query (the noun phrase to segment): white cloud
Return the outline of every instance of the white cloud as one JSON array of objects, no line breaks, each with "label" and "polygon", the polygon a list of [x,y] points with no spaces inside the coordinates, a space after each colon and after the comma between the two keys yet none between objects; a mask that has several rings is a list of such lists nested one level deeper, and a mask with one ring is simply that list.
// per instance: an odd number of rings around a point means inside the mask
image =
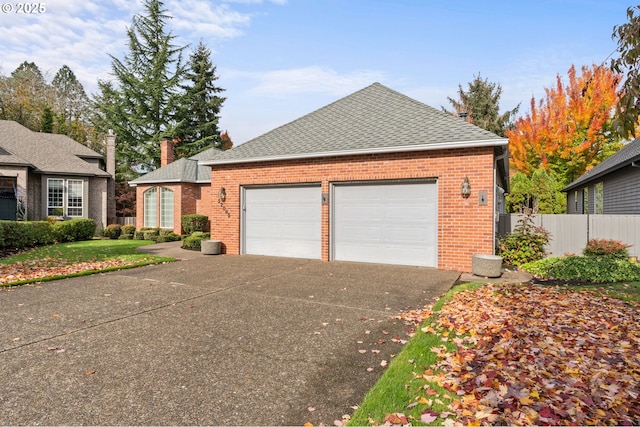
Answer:
[{"label": "white cloud", "polygon": [[242,78],[251,79],[257,82],[252,91],[261,95],[268,95],[276,97],[282,97],[294,94],[319,93],[335,96],[342,96],[363,88],[375,82],[379,82],[384,79],[384,75],[381,71],[369,70],[358,70],[342,74],[328,67],[310,66],[308,67],[262,72],[256,72],[228,71],[229,75]]},{"label": "white cloud", "polygon": [[251,21],[251,15],[238,12],[233,10],[228,5],[220,5],[214,6],[210,3],[197,0],[175,0],[167,3],[167,7],[174,19],[169,24],[179,32],[191,34],[198,38],[208,36],[219,38],[232,38],[242,35],[242,29],[248,26]]}]

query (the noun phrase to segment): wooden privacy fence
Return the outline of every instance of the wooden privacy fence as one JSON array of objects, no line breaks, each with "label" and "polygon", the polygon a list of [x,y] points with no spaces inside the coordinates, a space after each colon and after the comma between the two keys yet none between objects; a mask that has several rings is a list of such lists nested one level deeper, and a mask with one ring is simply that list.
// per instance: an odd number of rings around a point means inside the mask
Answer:
[{"label": "wooden privacy fence", "polygon": [[[532,216],[533,223],[544,228],[551,233],[550,242],[547,248],[547,257],[558,256],[569,254],[581,254],[589,239],[597,238],[618,240],[624,243],[632,245],[629,249],[630,255],[640,257],[640,215],[589,215],[567,214],[543,214]],[[498,223],[498,235],[502,236],[513,231],[522,215],[518,214],[501,214]]]},{"label": "wooden privacy fence", "polygon": [[117,220],[117,224],[122,225],[136,225],[136,217],[117,217],[116,220]]}]

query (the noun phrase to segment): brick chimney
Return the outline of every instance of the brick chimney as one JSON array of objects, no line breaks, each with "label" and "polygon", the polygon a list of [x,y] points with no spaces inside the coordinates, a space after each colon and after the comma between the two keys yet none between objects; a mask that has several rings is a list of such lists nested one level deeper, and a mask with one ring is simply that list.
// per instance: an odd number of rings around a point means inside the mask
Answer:
[{"label": "brick chimney", "polygon": [[164,137],[164,139],[160,142],[161,156],[161,160],[160,167],[163,167],[173,162],[175,157],[174,156],[174,143],[172,138],[168,137]]}]

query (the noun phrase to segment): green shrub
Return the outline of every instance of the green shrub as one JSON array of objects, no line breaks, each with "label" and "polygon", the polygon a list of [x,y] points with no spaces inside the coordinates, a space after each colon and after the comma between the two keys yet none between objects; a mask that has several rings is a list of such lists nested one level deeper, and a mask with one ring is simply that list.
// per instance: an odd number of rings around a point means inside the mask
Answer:
[{"label": "green shrub", "polygon": [[136,229],[135,225],[127,224],[128,225],[123,225],[121,228],[121,234],[129,234],[133,235],[135,233]]},{"label": "green shrub", "polygon": [[134,240],[144,240],[144,231],[140,230],[134,232]]},{"label": "green shrub", "polygon": [[119,238],[121,234],[121,226],[118,224],[111,224],[106,227],[106,228],[103,233],[105,237],[109,238],[110,239],[114,239],[114,240]]},{"label": "green shrub", "polygon": [[595,256],[607,256],[619,259],[627,259],[629,256],[628,248],[632,245],[628,245],[620,241],[609,239],[590,239],[583,251],[583,255],[592,257]]},{"label": "green shrub", "polygon": [[53,230],[56,242],[68,242],[89,240],[93,238],[96,230],[95,220],[82,218],[63,221],[60,221],[53,224]]},{"label": "green shrub", "polygon": [[122,233],[118,238],[118,240],[132,240],[134,236],[133,234],[129,233]]},{"label": "green shrub", "polygon": [[46,221],[0,221],[0,248],[7,249],[20,249],[51,244],[55,242],[54,232],[51,224]]},{"label": "green shrub", "polygon": [[194,232],[183,240],[182,244],[182,248],[187,249],[200,250],[201,246],[201,241],[206,240],[210,238],[210,234],[203,232]]},{"label": "green shrub", "polygon": [[144,238],[144,240],[155,240],[156,237],[159,236],[159,229],[147,229],[142,231]]},{"label": "green shrub", "polygon": [[162,233],[154,239],[157,242],[155,243],[171,242],[180,240],[180,236],[172,232],[168,232],[170,233],[162,234]]},{"label": "green shrub", "polygon": [[181,216],[181,223],[183,230],[185,234],[191,235],[195,232],[204,232],[207,230],[208,222],[208,218],[206,215],[194,214],[189,214]]},{"label": "green shrub", "polygon": [[544,258],[545,254],[545,246],[549,243],[550,235],[548,231],[543,228],[534,225],[531,215],[526,214],[519,221],[513,232],[508,234],[501,239],[499,243],[499,254],[503,259],[506,264],[517,266],[533,261]]},{"label": "green shrub", "polygon": [[163,229],[159,229],[159,236],[164,236],[174,234],[172,229],[161,228]]},{"label": "green shrub", "polygon": [[519,267],[539,278],[546,279],[556,279],[566,281],[578,281],[594,283],[612,283],[626,281],[640,281],[640,264],[623,259],[619,259],[609,256],[600,257],[571,255],[571,256],[548,258],[524,264]]}]

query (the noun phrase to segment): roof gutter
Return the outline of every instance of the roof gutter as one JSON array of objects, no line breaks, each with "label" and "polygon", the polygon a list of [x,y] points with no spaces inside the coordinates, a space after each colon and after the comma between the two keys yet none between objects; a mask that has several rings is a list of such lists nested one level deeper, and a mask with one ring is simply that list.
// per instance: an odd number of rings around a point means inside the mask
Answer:
[{"label": "roof gutter", "polygon": [[307,153],[276,155],[250,158],[226,159],[213,159],[206,161],[201,161],[200,164],[206,166],[229,164],[261,162],[289,160],[358,155],[393,153],[403,152],[426,151],[452,149],[486,147],[499,146],[508,146],[509,139],[492,139],[490,140],[480,140],[464,142],[456,142],[436,143],[417,145],[360,149]]},{"label": "roof gutter", "polygon": [[191,181],[179,179],[158,180],[148,181],[142,181],[136,182],[130,181],[128,182],[129,186],[134,187],[141,185],[167,184],[178,183],[204,184],[211,184],[210,176],[206,179]]}]

